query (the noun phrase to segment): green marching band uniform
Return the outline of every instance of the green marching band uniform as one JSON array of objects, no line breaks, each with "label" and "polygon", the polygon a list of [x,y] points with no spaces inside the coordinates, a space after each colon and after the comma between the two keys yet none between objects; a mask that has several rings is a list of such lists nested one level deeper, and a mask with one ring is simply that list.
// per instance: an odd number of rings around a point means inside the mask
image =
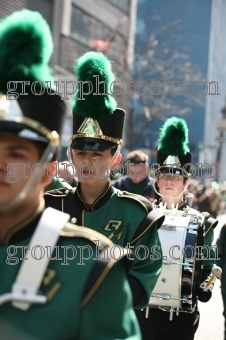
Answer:
[{"label": "green marching band uniform", "polygon": [[[117,245],[129,248],[134,252],[132,267],[128,273],[128,278],[133,296],[133,303],[135,308],[145,308],[161,271],[162,261],[161,247],[158,236],[158,229],[164,220],[164,216],[152,210],[150,202],[144,197],[115,189],[111,184],[107,169],[104,178],[99,179],[100,183],[105,183],[104,191],[96,198],[91,207],[87,205],[82,196],[83,182],[81,178],[77,187],[70,190],[65,189],[52,191],[45,193],[45,199],[46,205],[68,213],[79,225],[88,227],[97,231],[109,238]],[[82,94],[80,89],[77,90],[73,103],[73,134],[68,151],[69,162],[74,162],[72,153],[74,149],[86,152],[104,152],[115,149],[114,158],[120,153],[125,115],[125,111],[116,107],[116,103],[111,94],[111,84],[114,79],[110,62],[102,53],[94,52],[88,52],[78,59],[76,67],[76,79],[84,84],[91,82],[92,92],[84,85],[83,89],[86,93],[91,92],[84,100],[80,100]],[[98,76],[99,84],[95,81]],[[94,95],[99,91],[100,95]]]},{"label": "green marching band uniform", "polygon": [[[43,195],[35,211],[27,211],[27,217],[21,220],[8,231],[0,244],[0,340],[15,339],[22,340],[65,339],[121,339],[140,340],[140,332],[132,304],[132,295],[125,273],[132,261],[128,259],[129,250],[121,248],[119,252],[108,238],[91,229],[74,225],[68,222],[69,215],[45,206]],[[39,13],[25,10],[13,14],[0,22],[0,142],[6,138],[23,140],[42,150],[41,158],[38,162],[44,164],[55,160],[60,142],[59,137],[65,115],[65,105],[60,96],[50,89],[44,88],[44,80],[53,80],[48,64],[52,51],[52,38],[48,25]],[[14,210],[19,202],[23,213],[27,210],[23,201],[29,191],[37,190],[37,179],[31,175],[22,191],[9,202],[5,202],[0,192],[0,216]],[[26,85],[27,95],[20,95],[15,99],[6,99],[7,85],[10,81],[24,81],[37,82],[36,92],[45,91],[40,95],[33,95],[30,85]],[[142,220],[146,215],[145,204],[133,201],[130,206],[135,209]],[[161,261],[156,261],[153,272],[148,278],[154,284],[161,266]],[[153,243],[157,242],[156,225],[154,223],[151,234]],[[128,234],[127,225],[123,226],[122,235]],[[16,92],[22,93],[22,88],[18,82]],[[92,227],[91,219],[85,217],[85,222]],[[79,254],[84,248],[84,262]],[[114,248],[114,257],[108,254]],[[42,253],[31,252],[38,248]],[[112,219],[119,220],[115,213]],[[103,224],[108,219],[103,217]],[[134,217],[135,220],[140,222],[138,217]],[[26,246],[30,246],[25,253]]]},{"label": "green marching band uniform", "polygon": [[[199,313],[197,304],[197,300],[207,302],[211,298],[214,282],[206,290],[205,288],[211,276],[211,270],[216,264],[216,248],[211,246],[214,238],[214,229],[217,225],[218,221],[212,218],[209,213],[203,212],[203,227],[199,229],[197,240],[197,245],[201,246],[203,250],[202,260],[197,260],[196,264],[200,269],[196,268],[198,278],[193,281],[193,300],[194,308],[193,312],[181,311],[177,316],[175,312],[172,321],[169,317],[169,311],[165,311],[157,305],[151,305],[148,311],[148,318],[145,311],[135,311],[141,328],[142,340],[150,339],[189,340],[193,339],[199,323]],[[184,180],[191,177],[191,169],[192,157],[188,148],[188,129],[185,120],[180,118],[170,117],[164,124],[161,130],[157,155],[157,171],[153,174],[157,180],[160,175],[169,174],[183,176]],[[177,210],[185,212],[196,215],[200,213],[194,209],[189,207],[185,198],[181,194],[181,201],[178,205]],[[162,198],[159,194],[159,190],[157,182],[155,183],[156,197],[156,201],[152,204],[155,209],[162,207],[162,213],[164,213]],[[163,255],[166,254],[163,248]],[[176,280],[172,276],[171,280]],[[161,305],[161,300],[158,304]]]}]

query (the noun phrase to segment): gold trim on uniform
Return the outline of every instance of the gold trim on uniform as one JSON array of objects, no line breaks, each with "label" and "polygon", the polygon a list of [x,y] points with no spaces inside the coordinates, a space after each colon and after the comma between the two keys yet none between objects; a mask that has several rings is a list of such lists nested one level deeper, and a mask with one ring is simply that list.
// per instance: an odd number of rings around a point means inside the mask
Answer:
[{"label": "gold trim on uniform", "polygon": [[56,282],[58,283],[55,283],[53,287],[46,293],[45,292],[45,296],[46,296],[48,301],[52,300],[52,299],[60,288],[61,288],[62,284],[60,282]]},{"label": "gold trim on uniform", "polygon": [[56,270],[52,269],[50,269],[48,268],[45,273],[42,283],[44,286],[48,286],[50,282],[56,275]]},{"label": "gold trim on uniform", "polygon": [[[110,220],[104,228],[104,230],[111,232],[109,236],[107,237],[110,239],[111,239],[115,236],[118,241],[121,237],[124,229],[122,222],[123,224],[122,220]],[[120,229],[119,232],[119,234],[116,234],[112,231],[111,226],[113,227],[115,231],[118,231],[122,225],[121,231]]]},{"label": "gold trim on uniform", "polygon": [[210,226],[209,227],[207,231],[205,232],[204,233],[204,238],[206,236],[211,229],[214,224],[215,224],[217,220],[214,220]]},{"label": "gold trim on uniform", "polygon": [[[119,252],[119,257],[118,259],[115,259],[111,257],[110,260],[107,265],[104,269],[99,277],[89,292],[86,296],[82,301],[80,305],[80,308],[84,308],[87,303],[88,303],[99,287],[107,275],[110,270],[117,261],[122,258],[121,253],[122,248],[124,252],[124,254],[127,253],[128,255],[128,249],[127,249],[120,247],[120,249],[118,249],[117,247],[113,250]],[[106,259],[105,255],[106,251],[108,256],[108,248],[107,250],[101,253],[101,258]],[[114,257],[116,258],[116,256]],[[115,253],[114,254],[115,256]]]},{"label": "gold trim on uniform", "polygon": [[84,213],[84,209],[82,212],[82,224],[84,227],[84,218],[85,220],[84,216],[85,218]]},{"label": "gold trim on uniform", "polygon": [[78,134],[74,134],[71,138],[70,140],[71,144],[72,142],[75,138],[79,138],[84,137],[100,139],[110,141],[120,146],[121,147],[123,146],[123,142],[122,139],[117,139],[103,135],[99,135],[84,133],[85,134],[80,133],[76,133]]},{"label": "gold trim on uniform", "polygon": [[104,135],[97,120],[95,120],[91,118],[86,118],[81,125],[78,130],[77,133],[72,136],[70,140],[72,144],[73,139],[78,138],[84,137],[101,139],[103,140],[107,140],[117,144],[121,147],[122,147],[123,143],[122,139],[118,139],[107,136]]},{"label": "gold trim on uniform", "polygon": [[[34,120],[30,118],[23,116],[17,116],[12,119],[8,120],[14,122],[18,123],[23,124],[35,130],[39,133],[43,135],[49,140],[50,140],[53,145],[55,146],[59,146],[60,144],[60,138],[57,132],[55,131],[51,131],[45,127],[45,126]],[[1,119],[4,117],[0,117],[0,120],[3,121],[8,121],[7,116],[5,119]]]},{"label": "gold trim on uniform", "polygon": [[[88,211],[89,211],[89,210],[85,202],[81,196],[80,195],[77,189],[76,192],[80,199],[83,203]],[[84,220],[83,218],[82,224],[84,225]]]},{"label": "gold trim on uniform", "polygon": [[[132,199],[140,203],[145,209],[145,210],[147,213],[148,214],[149,212],[147,208],[144,203],[140,200],[135,198],[135,196],[139,196],[138,195],[132,196],[128,195],[124,195],[123,192],[124,191],[119,191],[118,193],[117,191],[117,195],[118,197],[122,197],[126,198],[124,197],[131,199]],[[151,203],[147,200],[150,204],[150,208],[151,207]]]},{"label": "gold trim on uniform", "polygon": [[[92,229],[83,226],[73,225],[68,222],[67,222],[63,229],[60,233],[60,236],[69,237],[84,237],[87,239],[88,239],[96,244],[97,243],[93,241],[98,241],[98,240],[104,245],[108,246],[112,246],[114,244],[107,237]],[[98,247],[102,249],[102,246]]]},{"label": "gold trim on uniform", "polygon": [[110,189],[111,185],[110,181],[107,188],[108,189],[106,189],[102,195],[101,195],[93,202],[92,207],[92,211],[95,211],[93,210],[96,203],[98,203],[99,200],[106,195],[107,191]]},{"label": "gold trim on uniform", "polygon": [[184,205],[187,205],[187,203],[186,199],[178,205],[178,208]]},{"label": "gold trim on uniform", "polygon": [[83,300],[80,305],[80,308],[84,308],[85,306],[89,301],[95,293],[107,275],[111,268],[112,268],[116,261],[112,259],[111,259],[107,266],[106,266],[98,279],[93,286],[89,292]]},{"label": "gold trim on uniform", "polygon": [[[70,189],[66,187],[64,187],[57,189],[53,189],[45,192],[45,196],[46,194],[51,196],[54,197],[67,197],[70,191]],[[57,190],[57,194],[56,192]]]}]

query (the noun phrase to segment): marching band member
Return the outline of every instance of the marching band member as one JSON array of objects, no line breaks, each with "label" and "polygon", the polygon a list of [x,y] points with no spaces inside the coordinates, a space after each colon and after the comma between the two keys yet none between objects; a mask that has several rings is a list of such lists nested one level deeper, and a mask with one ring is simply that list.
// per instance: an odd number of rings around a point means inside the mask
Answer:
[{"label": "marching band member", "polygon": [[[54,161],[57,157],[60,141],[59,137],[66,111],[64,102],[58,94],[45,86],[44,82],[52,78],[48,64],[53,46],[50,30],[46,22],[38,12],[23,10],[15,13],[0,22],[0,189],[0,338],[4,340],[9,339],[27,340],[42,339],[104,339],[140,339],[140,332],[132,305],[132,296],[126,276],[123,261],[127,252],[122,248],[119,256],[114,252],[115,258],[109,256],[108,251],[114,249],[113,243],[107,238],[95,231],[68,223],[69,215],[51,208],[45,209],[44,188],[51,182],[55,169]],[[20,94],[25,89],[20,85],[20,93],[16,99],[6,99],[8,85],[17,93],[21,81],[26,82],[25,95]],[[31,90],[34,84],[39,95],[35,95]],[[16,80],[18,87],[15,91]],[[37,166],[36,173],[32,172]],[[84,252],[78,256],[83,248]]]},{"label": "marching band member", "polygon": [[116,102],[112,95],[114,76],[111,70],[111,62],[100,52],[88,52],[78,59],[76,67],[76,77],[80,86],[75,95],[73,106],[73,135],[70,142],[69,159],[75,164],[76,176],[79,180],[78,187],[71,190],[63,190],[53,191],[45,194],[46,205],[69,213],[76,223],[86,226],[101,233],[113,241],[117,245],[131,248],[134,253],[134,261],[128,274],[128,278],[132,292],[134,308],[144,308],[148,303],[150,295],[155,285],[161,270],[162,264],[161,247],[159,241],[157,229],[163,222],[164,216],[152,210],[150,202],[144,197],[115,189],[110,183],[110,172],[120,161],[122,157],[120,151],[122,144],[122,138],[125,115],[125,111],[116,107]]},{"label": "marching band member", "polygon": [[[189,179],[192,175],[191,163],[192,159],[188,146],[188,129],[185,120],[180,118],[172,117],[166,121],[161,130],[157,155],[157,160],[158,168],[155,173],[156,181],[155,186],[158,197],[158,202],[153,206],[168,209],[178,209],[193,214],[198,214],[199,212],[189,207],[184,196],[188,183]],[[190,313],[186,312],[180,311],[178,316],[175,312],[171,321],[168,312],[152,305],[153,308],[149,308],[148,317],[145,317],[145,311],[136,311],[142,334],[143,340],[155,339],[162,340],[192,340],[198,327],[199,321],[199,311],[196,303],[194,311]],[[200,284],[197,285],[197,289],[194,293],[195,299],[197,295],[199,301],[206,302],[211,298],[213,286],[213,282],[207,289],[206,286],[209,281],[212,269],[215,264],[215,249],[211,247],[213,240],[213,232],[218,222],[205,213],[205,219],[206,220],[204,235],[204,244],[210,248],[210,253],[203,247],[203,254],[204,256],[202,274],[200,272]]]}]

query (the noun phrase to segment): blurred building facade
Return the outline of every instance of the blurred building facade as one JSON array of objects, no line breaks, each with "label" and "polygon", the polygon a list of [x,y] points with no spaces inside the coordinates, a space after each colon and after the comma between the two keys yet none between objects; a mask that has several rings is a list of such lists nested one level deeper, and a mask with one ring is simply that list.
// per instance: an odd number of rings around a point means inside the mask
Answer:
[{"label": "blurred building facade", "polygon": [[[168,24],[178,20],[180,29],[179,34],[184,37],[177,48],[177,53],[183,53],[188,58],[187,61],[192,64],[199,70],[202,77],[196,80],[203,81],[202,92],[198,91],[198,84],[195,93],[187,97],[176,95],[172,98],[175,103],[179,103],[181,108],[188,108],[187,112],[181,116],[186,120],[189,128],[190,146],[193,157],[194,164],[199,161],[211,163],[216,162],[216,157],[218,146],[217,138],[219,134],[217,127],[217,120],[222,119],[221,110],[224,104],[225,97],[226,65],[225,61],[226,57],[226,46],[224,42],[226,39],[226,23],[225,19],[226,9],[226,4],[225,0],[214,1],[210,0],[197,0],[186,1],[174,0],[172,5],[172,1],[164,0],[138,0],[137,23],[137,34],[144,35],[148,39],[151,33]],[[180,116],[180,112],[170,110],[167,112],[160,112],[157,118],[150,124],[149,128],[144,135],[143,143],[139,146],[144,148],[147,139],[151,149],[156,149],[158,144],[157,141],[159,129],[166,118],[173,115]],[[213,82],[217,82],[217,86],[211,85],[211,88],[205,87],[205,81]],[[223,157],[226,163],[226,149]],[[137,38],[136,44],[140,43]],[[224,151],[222,146],[222,156]],[[223,181],[223,177],[219,179]],[[155,161],[154,156],[152,161]],[[184,81],[189,80],[185,78]]]},{"label": "blurred building facade", "polygon": [[[51,62],[56,78],[59,82],[59,93],[62,93],[65,100],[68,105],[68,113],[64,128],[62,139],[62,144],[63,148],[62,159],[66,159],[66,151],[72,132],[72,117],[70,105],[70,101],[75,90],[74,86],[72,83],[76,81],[73,71],[75,59],[90,50],[103,51],[113,62],[113,72],[116,74],[117,80],[123,79],[131,66],[133,62],[134,41],[136,16],[136,0],[49,0],[0,0],[0,18],[3,18],[15,11],[25,8],[40,12],[47,21],[51,28],[54,42],[54,53]],[[116,97],[119,107],[126,108],[127,103],[127,97],[125,91],[120,91],[120,95]]]},{"label": "blurred building facade", "polygon": [[[218,182],[222,183],[226,181],[226,123],[226,119],[222,117],[225,116],[226,96],[226,43],[225,45],[226,37],[226,23],[225,19],[226,11],[226,4],[225,0],[212,1],[212,4],[210,34],[208,66],[208,79],[217,81],[219,94],[215,95],[207,96],[206,100],[204,132],[204,141],[205,149],[203,150],[204,156],[204,160],[210,164],[216,162],[219,167],[219,175]],[[221,134],[222,140],[218,140]]]}]

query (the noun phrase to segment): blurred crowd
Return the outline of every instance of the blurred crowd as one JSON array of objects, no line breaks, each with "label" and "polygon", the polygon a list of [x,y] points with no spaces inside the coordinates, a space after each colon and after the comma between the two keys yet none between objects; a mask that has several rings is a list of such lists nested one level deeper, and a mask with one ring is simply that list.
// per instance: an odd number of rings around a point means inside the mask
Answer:
[{"label": "blurred crowd", "polygon": [[222,184],[218,184],[216,181],[208,182],[210,181],[200,184],[200,182],[194,179],[191,179],[189,184],[188,189],[186,196],[188,196],[192,201],[192,207],[200,211],[206,211],[210,213],[215,219],[218,213],[226,213],[226,183]]},{"label": "blurred crowd", "polygon": [[[153,186],[154,182],[153,178],[150,173],[149,159],[147,154],[140,150],[133,150],[127,154],[123,164],[124,166],[124,171],[120,170],[117,171],[117,167],[115,168],[113,173],[111,173],[111,179],[114,186],[120,190],[124,190],[145,196],[147,198],[152,202],[155,198],[155,194]],[[198,210],[210,212],[212,217],[216,218],[217,214],[222,214],[226,213],[226,183],[220,184],[214,181],[207,181],[203,183],[195,179],[190,179],[188,188],[185,195],[189,205]],[[69,163],[67,160],[58,164],[57,170],[57,175],[46,189],[46,191],[63,187],[76,187],[77,179],[73,175],[72,167],[64,165]],[[134,170],[139,163],[141,165],[138,172]],[[131,163],[128,169],[128,162]]]}]

